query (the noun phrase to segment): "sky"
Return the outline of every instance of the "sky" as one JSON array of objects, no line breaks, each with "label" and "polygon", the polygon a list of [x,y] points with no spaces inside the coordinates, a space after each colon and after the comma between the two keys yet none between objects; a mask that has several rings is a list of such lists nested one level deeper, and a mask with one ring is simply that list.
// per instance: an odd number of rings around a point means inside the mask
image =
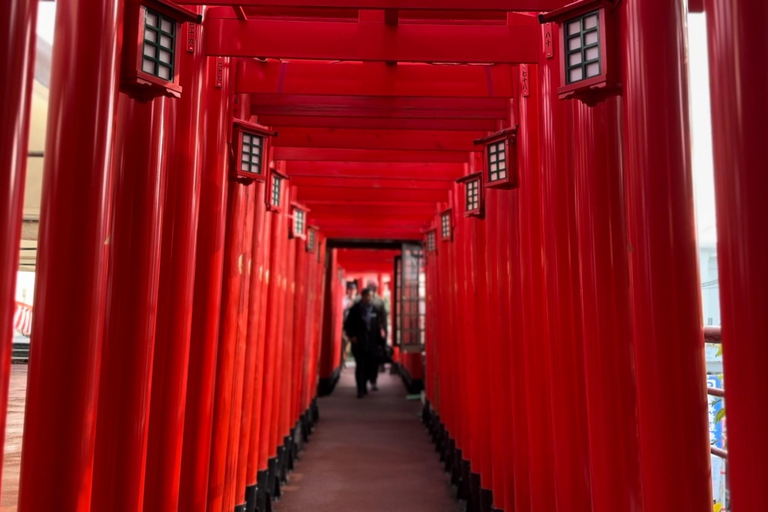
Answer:
[{"label": "sky", "polygon": [[[696,211],[698,239],[700,245],[714,246],[716,239],[713,170],[708,67],[707,56],[706,19],[704,14],[692,14],[688,16],[689,26],[689,61],[692,143],[692,154],[693,176]],[[37,34],[52,45],[56,2],[39,2]]]}]

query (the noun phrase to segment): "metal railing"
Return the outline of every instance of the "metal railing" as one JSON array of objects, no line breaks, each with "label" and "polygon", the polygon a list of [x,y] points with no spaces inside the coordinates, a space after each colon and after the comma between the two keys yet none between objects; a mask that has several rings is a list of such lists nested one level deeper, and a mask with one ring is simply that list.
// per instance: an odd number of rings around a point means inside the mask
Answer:
[{"label": "metal railing", "polygon": [[[706,326],[704,329],[704,341],[707,343],[718,344],[722,344],[721,331],[721,327]],[[711,454],[724,459],[727,459],[728,454],[727,450],[722,449],[715,446],[710,446],[710,450]],[[707,390],[708,395],[714,396],[720,398],[724,398],[725,394],[724,389],[712,387],[708,387]]]}]

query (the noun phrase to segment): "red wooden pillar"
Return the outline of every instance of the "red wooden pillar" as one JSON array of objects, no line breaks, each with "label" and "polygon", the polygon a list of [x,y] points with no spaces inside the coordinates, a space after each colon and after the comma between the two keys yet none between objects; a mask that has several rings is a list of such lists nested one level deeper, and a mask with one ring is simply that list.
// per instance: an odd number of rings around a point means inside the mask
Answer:
[{"label": "red wooden pillar", "polygon": [[[207,63],[201,116],[207,121],[201,125],[202,161],[200,208],[197,241],[192,328],[190,342],[189,373],[196,378],[188,380],[184,430],[179,505],[180,510],[192,512],[206,512],[213,420],[213,405],[223,279],[224,243],[226,220],[228,161],[227,136],[230,125],[229,59],[209,59]],[[222,87],[218,88],[215,82],[220,65],[222,74]]]},{"label": "red wooden pillar", "polygon": [[[507,263],[504,283],[508,283],[508,298],[510,315],[506,318],[512,350],[511,366],[509,374],[511,392],[512,414],[511,445],[514,486],[514,500],[509,502],[509,507],[514,506],[515,512],[528,512],[532,510],[532,486],[533,458],[536,451],[529,438],[529,424],[529,396],[526,390],[526,381],[525,332],[523,328],[525,311],[524,304],[527,300],[523,294],[524,275],[522,270],[527,258],[523,253],[523,227],[528,211],[523,209],[523,187],[528,186],[523,174],[528,174],[539,165],[538,141],[538,93],[520,97],[520,113],[518,147],[520,178],[520,188],[510,193],[502,227],[506,226],[507,242],[505,246]],[[529,91],[536,91],[537,71],[530,66],[527,71],[530,82]]]},{"label": "red wooden pillar", "polygon": [[[264,389],[266,385],[266,369],[268,362],[266,358],[266,335],[270,264],[272,241],[272,217],[268,215],[265,208],[264,214],[261,240],[254,236],[254,245],[258,246],[259,259],[258,272],[254,275],[258,281],[258,298],[256,303],[252,302],[252,311],[257,310],[249,319],[249,337],[252,329],[256,330],[256,365],[253,383],[253,398],[251,427],[246,474],[246,493],[248,512],[253,512],[255,505],[256,493],[258,489],[259,448],[263,431]],[[249,385],[247,379],[245,385]]]},{"label": "red wooden pillar", "polygon": [[35,31],[38,1],[32,0],[21,0],[16,2],[4,2],[0,7],[0,74],[3,78],[0,82],[0,161],[7,166],[0,174],[0,284],[0,341],[0,445],[4,445],[11,358],[11,343],[16,279],[18,267],[27,158],[25,154],[28,144],[31,91],[34,73]]},{"label": "red wooden pillar", "polygon": [[224,279],[221,306],[221,324],[219,338],[216,370],[210,467],[208,486],[207,510],[211,512],[220,512],[226,509],[225,496],[227,485],[226,473],[228,440],[233,403],[233,385],[239,340],[239,321],[244,294],[243,285],[248,263],[245,257],[245,250],[248,210],[248,186],[240,182],[239,178],[230,177],[228,196],[226,230],[224,252]]},{"label": "red wooden pillar", "polygon": [[762,370],[768,361],[768,327],[764,318],[768,307],[768,269],[765,264],[768,245],[763,228],[765,193],[768,188],[765,163],[764,122],[767,105],[768,72],[764,66],[768,36],[765,30],[768,8],[765,2],[745,0],[724,0],[716,2],[709,0],[706,4],[709,39],[709,55],[717,211],[718,251],[728,430],[728,466],[732,508],[736,511],[758,510],[764,506],[764,485],[768,472],[765,467],[768,445],[764,433],[768,428],[768,391],[762,383]]},{"label": "red wooden pillar", "polygon": [[686,58],[685,2],[678,0],[645,0],[620,4],[623,17],[623,68],[624,146],[629,234],[630,275],[638,398],[641,466],[645,510],[669,509],[684,512],[711,511],[710,471],[707,403],[700,295],[696,250],[691,173]]},{"label": "red wooden pillar", "polygon": [[[544,291],[546,283],[544,272],[544,261],[541,248],[543,241],[542,210],[542,178],[540,171],[538,153],[536,156],[521,163],[520,171],[521,279],[522,288],[523,356],[525,360],[525,386],[527,394],[528,424],[530,451],[530,482],[532,510],[536,512],[551,512],[556,509],[555,502],[556,494],[550,376],[550,350],[547,344],[549,321],[558,322],[558,318],[549,318]],[[532,144],[539,148],[552,141],[548,139],[540,142],[539,137],[550,136],[544,132],[539,132],[538,111],[529,111],[526,119],[528,132],[525,141],[521,140],[518,144]],[[539,92],[537,71],[532,67],[528,70],[530,74],[530,90]]]},{"label": "red wooden pillar", "polygon": [[[260,326],[264,323],[263,311],[264,299],[263,287],[265,244],[266,205],[264,201],[265,182],[254,182],[253,187],[254,220],[251,253],[253,261],[248,285],[250,293],[246,318],[246,350],[244,358],[245,365],[242,386],[242,414],[240,424],[240,439],[233,442],[238,450],[237,456],[236,487],[234,493],[238,505],[255,503],[256,472],[254,468],[249,481],[247,470],[249,466],[253,467],[250,457],[251,440],[259,422],[253,419],[258,416],[258,407],[255,403],[254,396],[260,393],[261,387],[260,354],[263,358],[263,345],[259,337]],[[252,487],[248,493],[246,489]]]},{"label": "red wooden pillar", "polygon": [[[75,1],[60,3],[56,15],[56,44],[53,51],[37,269],[35,316],[32,338],[27,392],[20,489],[19,510],[29,512],[58,509],[84,511],[89,510],[91,498],[99,372],[104,320],[109,243],[110,177],[114,118],[118,84],[118,35],[123,2],[116,0],[95,3]],[[22,44],[10,48],[11,52],[26,52],[30,49]],[[14,11],[20,2],[10,2]]]},{"label": "red wooden pillar", "polygon": [[223,510],[242,510],[245,506],[245,491],[244,486],[238,493],[237,484],[237,468],[240,449],[247,450],[247,443],[241,443],[241,424],[243,413],[244,382],[248,319],[250,296],[250,278],[253,266],[252,256],[255,201],[255,183],[249,183],[246,188],[246,211],[243,229],[241,261],[242,265],[242,280],[237,321],[237,336],[233,354],[234,358],[234,367],[231,388],[231,405],[229,426],[227,436]]},{"label": "red wooden pillar", "polygon": [[92,510],[141,511],[143,498],[152,361],[155,340],[162,226],[162,208],[165,196],[164,148],[167,100],[162,97],[146,102],[121,94],[119,99],[114,160],[114,209],[110,239],[110,270],[108,282],[105,337],[102,355],[93,485]]},{"label": "red wooden pillar", "polygon": [[[485,222],[487,226],[487,248],[484,252],[486,260],[488,301],[485,319],[488,329],[489,340],[494,346],[487,359],[487,370],[490,380],[488,391],[491,396],[489,421],[492,432],[492,475],[493,507],[498,510],[507,510],[507,485],[506,481],[507,465],[510,460],[507,448],[507,439],[511,425],[509,421],[509,394],[508,377],[510,361],[505,357],[510,343],[509,332],[502,327],[501,316],[510,314],[509,308],[504,306],[509,303],[502,299],[509,285],[506,281],[501,279],[500,270],[506,262],[502,263],[500,256],[500,247],[503,241],[500,228],[501,196],[510,192],[491,189],[485,189]],[[503,236],[508,236],[504,231]]]},{"label": "red wooden pillar", "polygon": [[574,122],[573,142],[579,257],[581,278],[582,320],[589,428],[590,468],[594,512],[612,512],[618,510],[637,512],[643,510],[640,473],[636,395],[629,281],[629,261],[621,155],[620,151],[619,98],[611,98],[592,108],[578,102],[573,102]]},{"label": "red wooden pillar", "polygon": [[[585,376],[579,290],[578,256],[576,235],[572,156],[569,151],[568,139],[571,134],[571,101],[559,100],[557,89],[561,81],[561,65],[559,60],[541,53],[539,67],[541,175],[542,198],[541,202],[544,262],[545,269],[550,383],[555,467],[556,500],[562,509],[565,503],[570,512],[588,512],[592,509],[590,487]],[[558,47],[557,34],[553,46]],[[548,27],[541,30],[551,32]]]},{"label": "red wooden pillar", "polygon": [[[182,98],[172,102],[166,151],[167,163],[167,187],[169,191],[164,210],[159,306],[153,372],[144,508],[144,512],[164,512],[178,508],[190,340],[192,317],[198,214],[201,173],[201,145],[199,141],[200,111],[206,58],[202,53],[202,45],[197,44],[193,53],[180,52],[180,83],[183,88]],[[189,24],[199,42],[202,26]]]}]

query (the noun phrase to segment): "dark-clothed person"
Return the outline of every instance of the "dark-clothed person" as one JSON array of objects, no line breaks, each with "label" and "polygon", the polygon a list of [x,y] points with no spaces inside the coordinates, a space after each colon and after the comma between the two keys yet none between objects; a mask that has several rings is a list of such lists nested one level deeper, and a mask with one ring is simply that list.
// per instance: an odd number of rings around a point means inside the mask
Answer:
[{"label": "dark-clothed person", "polygon": [[384,340],[382,333],[382,311],[374,305],[372,290],[366,288],[361,295],[361,300],[350,309],[344,324],[344,330],[352,344],[352,352],[356,362],[356,370],[355,374],[359,399],[367,394],[367,382],[378,370],[379,353],[383,350]]}]

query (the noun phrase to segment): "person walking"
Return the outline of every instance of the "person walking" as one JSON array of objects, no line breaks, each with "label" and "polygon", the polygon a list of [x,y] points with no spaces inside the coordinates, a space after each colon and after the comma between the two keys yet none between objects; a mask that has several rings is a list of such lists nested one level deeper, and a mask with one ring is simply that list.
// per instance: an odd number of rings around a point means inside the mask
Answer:
[{"label": "person walking", "polygon": [[373,383],[372,390],[377,389],[373,376],[378,373],[379,354],[383,349],[384,342],[380,309],[373,304],[373,291],[369,288],[362,290],[361,301],[352,306],[344,322],[344,330],[352,345],[352,351],[356,364],[355,376],[357,387],[357,398],[363,398],[367,393],[367,384],[370,379]]}]

